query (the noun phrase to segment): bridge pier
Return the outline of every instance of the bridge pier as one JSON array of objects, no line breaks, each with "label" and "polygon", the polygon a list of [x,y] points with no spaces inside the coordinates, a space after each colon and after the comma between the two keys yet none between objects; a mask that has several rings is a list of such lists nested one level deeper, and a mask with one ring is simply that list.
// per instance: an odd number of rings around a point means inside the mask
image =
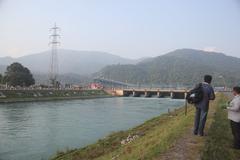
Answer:
[{"label": "bridge pier", "polygon": [[147,97],[148,96],[147,91],[145,91],[144,96]]},{"label": "bridge pier", "polygon": [[174,93],[172,92],[170,92],[170,98],[174,99],[172,98],[174,98]]},{"label": "bridge pier", "polygon": [[133,97],[136,97],[136,93],[137,92],[133,91]]}]

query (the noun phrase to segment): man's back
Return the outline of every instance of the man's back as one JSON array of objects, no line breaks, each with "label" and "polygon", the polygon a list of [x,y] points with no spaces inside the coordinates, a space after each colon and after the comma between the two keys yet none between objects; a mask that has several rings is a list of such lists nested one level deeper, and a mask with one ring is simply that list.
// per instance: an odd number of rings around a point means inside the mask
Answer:
[{"label": "man's back", "polygon": [[209,107],[209,102],[210,100],[214,100],[215,98],[215,94],[213,89],[211,85],[205,82],[203,82],[202,85],[203,91],[204,93],[202,101],[197,104],[196,103],[196,107],[201,109],[207,111]]}]

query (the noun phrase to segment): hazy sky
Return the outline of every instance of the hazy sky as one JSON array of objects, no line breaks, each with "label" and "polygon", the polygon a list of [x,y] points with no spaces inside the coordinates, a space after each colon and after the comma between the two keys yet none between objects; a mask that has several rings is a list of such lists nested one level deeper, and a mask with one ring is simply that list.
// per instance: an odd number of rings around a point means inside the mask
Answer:
[{"label": "hazy sky", "polygon": [[240,0],[0,0],[0,56],[12,56],[16,57],[48,50],[49,33],[49,28],[53,26],[55,21],[61,29],[61,48],[79,50],[92,50],[103,51],[129,58],[137,58],[149,56],[156,56],[180,48],[190,48],[210,50],[223,52],[229,55],[240,57]]}]

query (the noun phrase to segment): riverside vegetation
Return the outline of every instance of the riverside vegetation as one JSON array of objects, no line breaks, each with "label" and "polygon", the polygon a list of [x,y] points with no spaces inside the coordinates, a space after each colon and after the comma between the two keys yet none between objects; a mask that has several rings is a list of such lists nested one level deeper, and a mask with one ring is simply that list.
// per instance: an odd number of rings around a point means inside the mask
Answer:
[{"label": "riverside vegetation", "polygon": [[[56,156],[51,159],[54,160],[75,160],[79,159],[90,160],[107,160],[111,159],[128,160],[132,160],[139,159],[143,160],[158,159],[163,159],[164,154],[170,151],[178,142],[184,135],[188,137],[189,130],[192,130],[192,126],[194,115],[194,107],[188,106],[188,115],[184,116],[184,108],[180,108],[169,114],[164,114],[147,121],[143,124],[131,129],[114,133],[104,138],[99,140],[95,143],[80,149],[74,149],[63,152],[58,152]],[[208,133],[208,137],[201,137],[191,136],[195,139],[197,147],[189,146],[183,143],[181,147],[189,147],[189,153],[180,153],[183,151],[175,150],[176,154],[188,154],[188,158],[194,160],[198,157],[204,160],[235,160],[239,159],[239,152],[231,149],[230,145],[232,141],[232,138],[225,111],[219,107],[228,100],[223,94],[218,94],[216,100],[211,104],[209,117],[206,129]],[[127,141],[125,140],[130,137],[136,137]]]},{"label": "riverside vegetation", "polygon": [[0,91],[0,103],[18,102],[35,101],[41,101],[56,100],[75,99],[97,98],[112,97],[103,90],[99,90],[95,89],[97,90],[4,90]]}]

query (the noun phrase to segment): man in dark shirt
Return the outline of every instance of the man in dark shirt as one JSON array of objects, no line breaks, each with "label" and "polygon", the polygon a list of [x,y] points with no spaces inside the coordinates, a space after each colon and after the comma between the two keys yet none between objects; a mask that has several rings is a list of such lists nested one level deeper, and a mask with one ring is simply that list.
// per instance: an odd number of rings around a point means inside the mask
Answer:
[{"label": "man in dark shirt", "polygon": [[212,80],[212,76],[208,75],[205,75],[204,78],[204,82],[202,82],[202,88],[204,93],[203,98],[200,102],[196,104],[195,122],[194,125],[194,134],[197,135],[204,136],[204,129],[207,118],[208,111],[209,107],[209,101],[215,99],[215,95],[213,87],[210,85]]}]

